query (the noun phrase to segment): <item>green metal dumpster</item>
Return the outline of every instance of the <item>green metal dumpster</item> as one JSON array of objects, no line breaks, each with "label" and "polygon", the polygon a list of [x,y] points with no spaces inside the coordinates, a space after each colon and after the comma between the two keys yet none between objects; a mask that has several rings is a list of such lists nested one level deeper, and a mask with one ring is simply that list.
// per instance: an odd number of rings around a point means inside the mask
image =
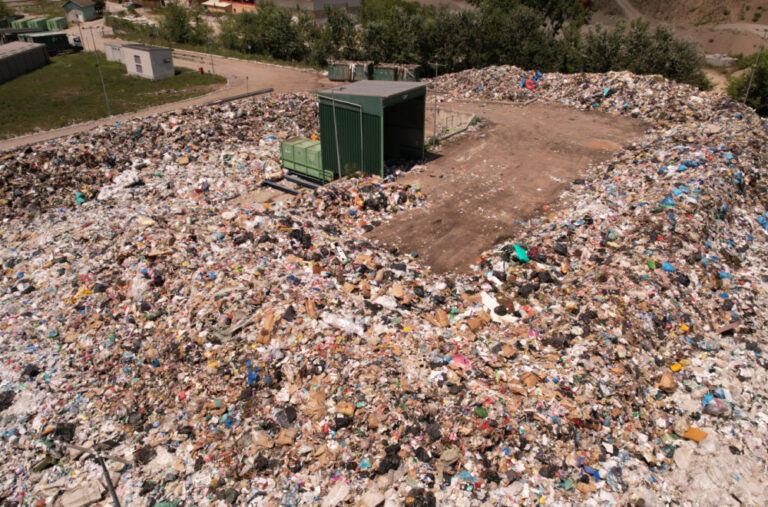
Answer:
[{"label": "green metal dumpster", "polygon": [[350,66],[349,66],[348,62],[342,61],[329,61],[328,72],[329,80],[334,81],[349,81],[351,76]]},{"label": "green metal dumpster", "polygon": [[379,81],[396,81],[398,72],[398,66],[393,64],[375,64],[373,72],[373,79]]},{"label": "green metal dumpster", "polygon": [[369,80],[371,74],[372,62],[350,62],[350,81],[358,81]]},{"label": "green metal dumpster", "polygon": [[398,81],[415,82],[420,81],[420,67],[417,65],[401,65],[398,70]]}]

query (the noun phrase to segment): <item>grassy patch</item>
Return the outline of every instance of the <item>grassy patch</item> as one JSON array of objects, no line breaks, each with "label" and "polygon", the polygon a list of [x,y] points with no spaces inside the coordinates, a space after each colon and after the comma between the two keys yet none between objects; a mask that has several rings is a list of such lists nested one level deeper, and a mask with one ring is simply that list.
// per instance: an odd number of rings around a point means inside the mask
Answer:
[{"label": "grassy patch", "polygon": [[[16,78],[0,85],[0,139],[40,130],[46,130],[65,126],[69,124],[100,118],[108,115],[97,66],[95,53],[89,52],[51,58],[49,65]],[[222,76],[201,75],[192,70],[177,68],[173,78],[156,81],[126,74],[125,66],[116,62],[109,62],[101,55],[102,69],[113,115],[134,111],[148,107],[181,100],[207,93],[226,81]]]},{"label": "grassy patch", "polygon": [[65,1],[60,1],[52,2],[44,0],[38,0],[31,4],[14,5],[14,4],[9,5],[19,13],[28,16],[35,16],[52,18],[57,17],[64,17],[66,14],[63,8]]}]

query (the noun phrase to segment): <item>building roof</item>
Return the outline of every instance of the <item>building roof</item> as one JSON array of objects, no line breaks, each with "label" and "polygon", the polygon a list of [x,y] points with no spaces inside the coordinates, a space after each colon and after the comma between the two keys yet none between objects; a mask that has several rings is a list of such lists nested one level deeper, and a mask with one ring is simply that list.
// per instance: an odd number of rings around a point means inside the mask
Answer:
[{"label": "building roof", "polygon": [[170,48],[140,44],[126,44],[121,47],[137,50],[149,52],[161,51],[165,52],[165,50],[169,52],[173,50]]},{"label": "building roof", "polygon": [[320,91],[319,94],[330,98],[334,94],[365,96],[387,98],[406,93],[425,87],[424,83],[414,82],[384,81],[359,81]]},{"label": "building roof", "polygon": [[40,47],[44,48],[45,44],[18,41],[14,41],[6,44],[0,45],[0,59],[6,58],[15,55],[24,53],[30,51],[35,50]]},{"label": "building roof", "polygon": [[71,3],[81,8],[84,8],[89,6],[93,6],[95,5],[93,1],[91,0],[69,0],[65,5],[65,6],[70,3]]}]

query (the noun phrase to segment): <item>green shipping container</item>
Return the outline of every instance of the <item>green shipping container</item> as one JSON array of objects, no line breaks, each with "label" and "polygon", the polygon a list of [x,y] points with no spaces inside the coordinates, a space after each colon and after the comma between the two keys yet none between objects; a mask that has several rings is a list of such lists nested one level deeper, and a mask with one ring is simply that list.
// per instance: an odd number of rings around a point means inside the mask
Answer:
[{"label": "green shipping container", "polygon": [[30,18],[26,18],[22,19],[19,19],[11,22],[11,27],[14,29],[20,29],[27,28],[26,24],[29,19]]},{"label": "green shipping container", "polygon": [[351,76],[349,64],[347,62],[335,61],[329,62],[328,73],[329,80],[334,81],[349,81]]},{"label": "green shipping container", "polygon": [[47,20],[47,29],[50,31],[54,31],[63,30],[67,28],[67,21],[65,17],[58,17]]},{"label": "green shipping container", "polygon": [[379,81],[397,81],[398,67],[399,66],[391,64],[376,64],[373,71],[373,79]]},{"label": "green shipping container", "polygon": [[47,29],[47,18],[37,18],[31,20],[27,23],[27,27],[30,28],[34,28]]},{"label": "green shipping container", "polygon": [[59,32],[57,33],[43,32],[45,33],[32,33],[20,35],[19,39],[28,42],[32,42],[45,44],[49,54],[55,54],[59,52],[66,51],[71,49],[66,33]]}]

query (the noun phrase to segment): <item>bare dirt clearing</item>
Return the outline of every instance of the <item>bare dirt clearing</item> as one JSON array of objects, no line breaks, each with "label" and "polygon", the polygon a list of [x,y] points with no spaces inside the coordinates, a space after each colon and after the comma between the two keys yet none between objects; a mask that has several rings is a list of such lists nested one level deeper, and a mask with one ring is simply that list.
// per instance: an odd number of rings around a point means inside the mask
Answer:
[{"label": "bare dirt clearing", "polygon": [[407,175],[398,181],[420,186],[430,199],[427,207],[400,214],[391,221],[371,231],[370,238],[397,247],[404,252],[416,252],[437,272],[466,270],[479,254],[502,239],[514,236],[518,223],[545,211],[542,207],[554,205],[559,194],[591,164],[607,159],[629,141],[642,136],[646,125],[629,117],[619,117],[597,112],[581,112],[563,106],[535,105],[524,107],[502,104],[463,103],[446,106],[457,111],[473,112],[490,123],[487,127],[450,140],[440,152],[440,157],[428,163],[425,171]]}]

